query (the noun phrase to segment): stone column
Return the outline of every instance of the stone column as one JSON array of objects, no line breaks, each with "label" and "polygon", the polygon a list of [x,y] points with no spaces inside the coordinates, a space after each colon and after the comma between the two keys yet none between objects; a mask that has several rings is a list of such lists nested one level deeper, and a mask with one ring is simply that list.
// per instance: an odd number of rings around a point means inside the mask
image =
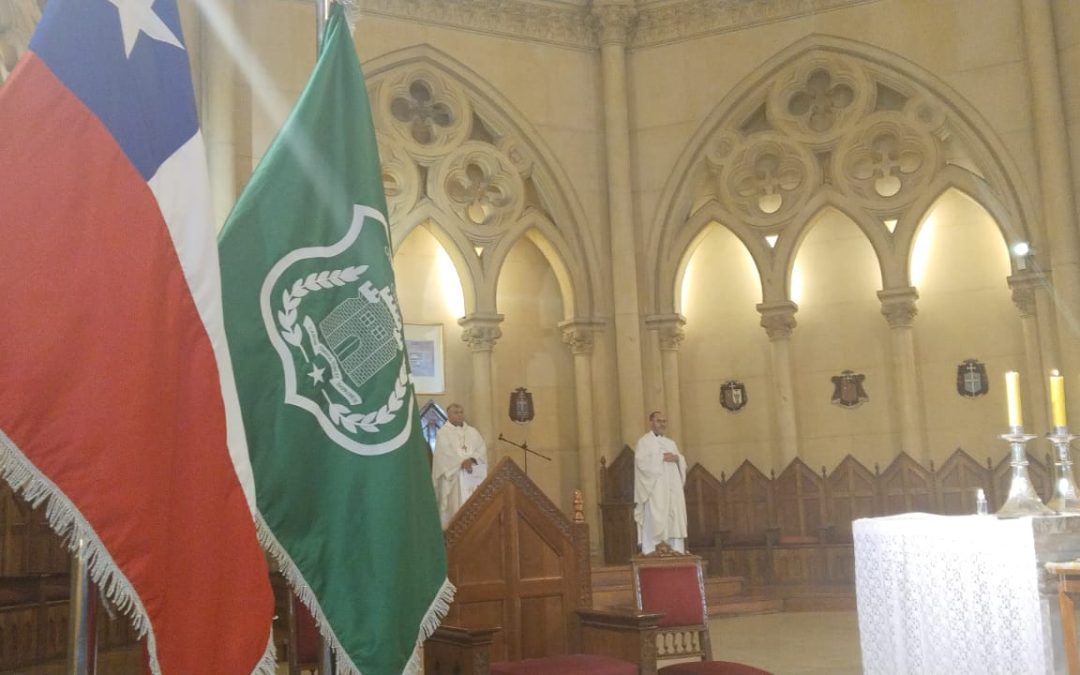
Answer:
[{"label": "stone column", "polygon": [[622,441],[631,444],[639,433],[644,412],[644,396],[636,242],[630,167],[631,153],[626,65],[626,41],[637,10],[627,0],[595,0],[591,10],[601,48],[609,227],[611,253],[615,338]]},{"label": "stone column", "polygon": [[1044,274],[1029,271],[1016,273],[1008,278],[1013,301],[1019,311],[1023,335],[1025,356],[1025,377],[1026,401],[1024,406],[1026,427],[1029,432],[1041,435],[1050,430],[1049,408],[1046,400],[1047,374],[1049,368],[1044,368],[1040,340],[1040,329],[1038,323],[1036,294],[1042,290],[1046,282]]},{"label": "stone column", "polygon": [[656,331],[659,343],[659,353],[662,369],[664,410],[668,420],[668,435],[685,446],[686,440],[683,435],[683,428],[681,422],[681,399],[678,350],[685,337],[685,317],[679,314],[647,316],[646,325],[649,329]]},{"label": "stone column", "polygon": [[201,93],[200,120],[206,149],[209,174],[211,182],[211,199],[215,221],[219,230],[236,202],[239,190],[250,174],[250,125],[251,108],[249,96],[241,91],[247,88],[233,55],[234,45],[229,42],[238,32],[243,35],[248,10],[246,2],[222,3],[209,14],[200,13],[199,31],[200,47],[199,72],[195,72],[196,90]]},{"label": "stone column", "polygon": [[590,549],[595,555],[600,551],[601,533],[601,522],[599,504],[599,492],[598,463],[593,425],[592,355],[594,343],[594,333],[599,324],[595,322],[576,319],[560,323],[563,342],[569,346],[573,355],[575,380],[575,402],[578,450],[579,488],[583,491],[586,520],[589,524]]},{"label": "stone column", "polygon": [[760,325],[765,329],[770,341],[771,352],[773,395],[778,443],[773,449],[772,458],[775,467],[786,467],[798,454],[798,429],[796,413],[793,372],[789,349],[789,341],[796,324],[794,315],[798,308],[795,303],[788,301],[770,303],[763,303],[756,306],[762,317]]},{"label": "stone column", "polygon": [[492,465],[501,456],[496,449],[494,430],[495,414],[492,395],[494,387],[492,371],[492,353],[495,343],[501,336],[499,325],[503,319],[502,314],[489,314],[475,313],[458,320],[459,325],[463,328],[462,338],[468,345],[472,354],[473,377],[472,384],[472,398],[469,414],[471,424],[478,429],[489,448],[489,461]]},{"label": "stone column", "polygon": [[929,465],[930,458],[922,436],[924,427],[918,389],[913,323],[917,313],[916,302],[918,294],[914,287],[881,290],[877,294],[882,305],[881,311],[890,325],[892,359],[891,364],[892,378],[896,384],[897,402],[900,418],[900,438],[902,450],[925,465]]},{"label": "stone column", "polygon": [[[1080,373],[1080,318],[1076,317],[1080,304],[1080,236],[1077,226],[1069,152],[1070,145],[1065,118],[1051,0],[1026,0],[1021,3],[1025,44],[1035,130],[1036,154],[1039,164],[1038,184],[1041,190],[1042,214],[1047,237],[1055,303],[1060,366],[1064,373],[1074,378]],[[1080,420],[1080,395],[1067,398],[1070,416]]]}]

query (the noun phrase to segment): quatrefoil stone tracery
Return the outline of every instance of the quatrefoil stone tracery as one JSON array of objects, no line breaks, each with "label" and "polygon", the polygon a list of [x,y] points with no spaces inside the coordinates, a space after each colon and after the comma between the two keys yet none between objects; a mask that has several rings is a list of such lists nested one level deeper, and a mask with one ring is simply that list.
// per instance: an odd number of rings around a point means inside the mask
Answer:
[{"label": "quatrefoil stone tracery", "polygon": [[859,198],[868,206],[896,204],[914,199],[919,187],[927,182],[938,167],[938,150],[934,141],[926,131],[913,125],[900,113],[878,113],[867,118],[856,133],[847,138],[836,155],[838,183],[842,190]]},{"label": "quatrefoil stone tracery", "polygon": [[469,238],[474,244],[485,245],[499,238],[507,226],[519,217],[523,209],[525,190],[523,180],[511,160],[491,145],[476,141],[471,141],[462,145],[438,164],[429,178],[429,193],[459,216]]},{"label": "quatrefoil stone tracery", "polygon": [[789,97],[787,111],[794,116],[803,119],[807,127],[819,133],[829,131],[835,124],[839,111],[851,105],[855,96],[852,87],[843,83],[835,83],[831,75],[823,69],[813,71],[806,82],[805,88]]},{"label": "quatrefoil stone tracery", "polygon": [[426,145],[432,143],[436,136],[439,127],[449,129],[454,123],[453,112],[447,104],[435,100],[430,86],[422,80],[415,80],[408,86],[408,96],[400,95],[392,99],[390,108],[393,115],[398,121],[409,125],[412,137],[416,142]]},{"label": "quatrefoil stone tracery", "polygon": [[864,66],[834,54],[816,56],[798,62],[781,73],[773,83],[767,101],[767,117],[777,130],[816,149],[829,146],[850,130],[859,119],[873,110],[876,90],[873,79]]},{"label": "quatrefoil stone tracery", "polygon": [[495,177],[488,174],[484,167],[479,164],[470,162],[460,171],[452,173],[447,185],[447,192],[451,200],[463,208],[466,215],[473,224],[480,225],[485,223],[495,211],[506,208],[512,201],[512,196],[506,193],[505,186],[496,182]]},{"label": "quatrefoil stone tracery", "polygon": [[818,168],[809,152],[798,145],[776,137],[768,137],[756,140],[735,154],[729,166],[722,171],[721,188],[753,226],[766,227],[782,222],[786,215],[797,209],[820,183]]},{"label": "quatrefoil stone tracery", "polygon": [[853,157],[852,175],[861,180],[873,179],[875,192],[881,197],[891,197],[899,192],[903,184],[902,177],[915,173],[922,165],[922,156],[916,147],[902,147],[901,142],[894,133],[885,131],[874,137],[867,149]]},{"label": "quatrefoil stone tracery", "polygon": [[377,127],[391,133],[402,146],[422,164],[429,165],[453,150],[468,139],[472,130],[473,111],[469,99],[459,86],[427,68],[419,67],[394,75],[378,84],[378,114]]}]

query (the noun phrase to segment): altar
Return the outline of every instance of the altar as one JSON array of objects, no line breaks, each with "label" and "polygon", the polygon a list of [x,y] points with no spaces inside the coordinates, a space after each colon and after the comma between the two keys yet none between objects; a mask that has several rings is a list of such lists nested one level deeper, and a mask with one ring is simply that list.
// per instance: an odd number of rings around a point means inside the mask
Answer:
[{"label": "altar", "polygon": [[1072,560],[1080,556],[1080,516],[1054,516],[1000,520],[992,516],[947,516],[913,513],[887,517],[856,520],[853,525],[858,618],[864,674],[957,674],[966,673],[1036,674],[1066,672],[1055,576],[1045,572],[1045,562]]}]

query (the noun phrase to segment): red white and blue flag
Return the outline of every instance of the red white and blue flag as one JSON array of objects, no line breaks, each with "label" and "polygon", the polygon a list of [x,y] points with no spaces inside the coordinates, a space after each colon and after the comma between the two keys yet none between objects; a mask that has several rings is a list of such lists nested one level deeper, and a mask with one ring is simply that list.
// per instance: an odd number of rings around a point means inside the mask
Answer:
[{"label": "red white and blue flag", "polygon": [[0,472],[33,503],[47,502],[50,522],[62,535],[89,540],[91,574],[105,592],[146,634],[152,672],[181,675],[274,672],[271,632],[273,598],[253,516],[255,492],[222,321],[220,275],[202,137],[198,126],[188,61],[175,0],[50,0],[28,50],[0,92]]}]

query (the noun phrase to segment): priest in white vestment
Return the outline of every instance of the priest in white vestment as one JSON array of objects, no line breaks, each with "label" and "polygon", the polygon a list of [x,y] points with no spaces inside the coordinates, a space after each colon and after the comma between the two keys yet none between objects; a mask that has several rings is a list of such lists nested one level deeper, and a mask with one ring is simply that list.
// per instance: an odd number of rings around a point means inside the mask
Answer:
[{"label": "priest in white vestment", "polygon": [[433,461],[432,474],[442,525],[444,529],[463,502],[461,486],[461,472],[472,474],[477,464],[487,464],[487,452],[486,445],[478,430],[466,423],[464,409],[460,404],[454,403],[447,408],[448,421],[437,432]]},{"label": "priest in white vestment", "polygon": [[673,440],[665,436],[667,421],[662,412],[656,411],[649,415],[650,431],[640,438],[635,447],[635,518],[638,528],[638,538],[643,555],[652,553],[660,542],[665,542],[674,550],[685,552],[685,539],[687,535],[687,516],[684,491],[686,475],[686,462]]}]

